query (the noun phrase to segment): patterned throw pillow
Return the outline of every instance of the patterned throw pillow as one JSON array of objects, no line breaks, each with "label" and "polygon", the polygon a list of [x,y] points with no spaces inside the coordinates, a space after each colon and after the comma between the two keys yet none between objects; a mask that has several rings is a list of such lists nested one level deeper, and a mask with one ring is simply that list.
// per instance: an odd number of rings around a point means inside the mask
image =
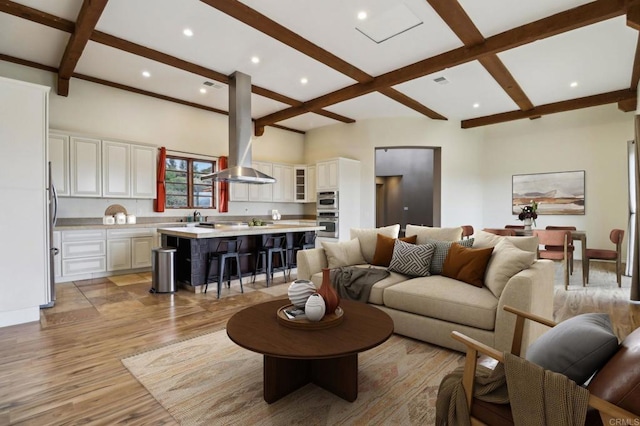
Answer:
[{"label": "patterned throw pillow", "polygon": [[388,270],[410,276],[429,276],[431,260],[435,250],[435,244],[416,245],[404,242],[399,239],[395,241],[393,254]]},{"label": "patterned throw pillow", "polygon": [[448,253],[451,246],[454,242],[464,247],[471,248],[475,239],[471,238],[458,241],[445,241],[431,240],[427,241],[427,244],[435,244],[435,251],[432,258],[431,262],[430,271],[431,275],[440,275],[442,272],[443,265]]}]

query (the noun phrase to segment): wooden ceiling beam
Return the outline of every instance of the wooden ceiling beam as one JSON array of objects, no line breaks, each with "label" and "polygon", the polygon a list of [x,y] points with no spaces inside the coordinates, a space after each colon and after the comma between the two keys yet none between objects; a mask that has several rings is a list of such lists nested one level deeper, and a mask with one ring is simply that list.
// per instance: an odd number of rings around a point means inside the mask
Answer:
[{"label": "wooden ceiling beam", "polygon": [[634,60],[630,85],[630,89],[634,90],[637,88],[640,80],[640,32],[638,35]]},{"label": "wooden ceiling beam", "polygon": [[309,108],[321,108],[357,97],[385,87],[389,87],[445,69],[466,63],[488,55],[495,54],[536,41],[622,15],[626,12],[625,0],[596,0],[596,1],[523,25],[488,38],[483,43],[469,47],[465,46],[452,50],[381,75],[366,83],[360,83],[346,87],[306,102],[302,107],[294,107],[268,115],[257,120],[258,125],[267,125],[302,114]]},{"label": "wooden ceiling beam", "polygon": [[[360,83],[366,83],[374,80],[372,76],[299,35],[255,10],[236,0],[201,0],[202,2],[227,15],[263,33],[345,75]],[[402,104],[431,118],[442,119],[447,119],[408,96],[390,88],[381,88],[381,93]],[[316,112],[315,108],[307,111]]]},{"label": "wooden ceiling beam", "polygon": [[[140,45],[94,30],[90,38],[92,41],[125,51],[132,54],[140,56],[223,83],[228,84],[228,76],[223,74]],[[65,19],[7,0],[0,0],[0,11],[18,17],[69,33],[74,33],[75,24]],[[293,106],[299,106],[303,103],[293,99],[266,89],[256,86],[252,86],[253,92],[264,97]],[[354,119],[317,108],[314,113],[346,123],[354,123]]]},{"label": "wooden ceiling beam", "polygon": [[527,118],[575,110],[590,107],[614,103],[636,100],[636,91],[625,89],[617,91],[548,104],[537,106],[528,111],[514,111],[466,120],[461,121],[461,127],[465,129]]},{"label": "wooden ceiling beam", "polygon": [[69,89],[69,80],[75,69],[80,58],[99,19],[107,4],[108,0],[84,0],[75,25],[75,28],[67,44],[59,66],[58,81],[58,95],[68,97]]},{"label": "wooden ceiling beam", "polygon": [[629,98],[631,99],[627,99],[620,101],[618,101],[618,109],[623,112],[633,112],[637,110],[637,98]]},{"label": "wooden ceiling beam", "polygon": [[640,31],[640,0],[629,0],[627,10],[627,26],[635,29]]}]

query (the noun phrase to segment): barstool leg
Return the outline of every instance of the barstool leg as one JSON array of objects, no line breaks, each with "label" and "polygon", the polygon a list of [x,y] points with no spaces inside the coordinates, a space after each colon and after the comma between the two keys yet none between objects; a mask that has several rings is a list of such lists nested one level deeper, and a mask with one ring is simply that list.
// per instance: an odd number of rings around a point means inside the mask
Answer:
[{"label": "barstool leg", "polygon": [[281,266],[283,270],[283,277],[285,281],[286,283],[287,281],[287,264],[285,263],[285,259],[284,252],[282,251],[280,251],[280,256]]},{"label": "barstool leg", "polygon": [[226,259],[222,257],[221,256],[219,263],[220,263],[220,267],[217,286],[217,297],[219,300],[221,291],[225,268],[226,263]]},{"label": "barstool leg", "polygon": [[240,262],[240,258],[239,254],[237,254],[235,255],[236,263],[236,270],[240,285],[241,289],[241,293],[243,293],[242,273],[241,268]]}]

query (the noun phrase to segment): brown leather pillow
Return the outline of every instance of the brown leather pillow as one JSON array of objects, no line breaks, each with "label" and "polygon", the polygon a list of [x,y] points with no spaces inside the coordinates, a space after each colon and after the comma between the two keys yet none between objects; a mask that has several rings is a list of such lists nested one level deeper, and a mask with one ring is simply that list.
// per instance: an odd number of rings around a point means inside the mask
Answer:
[{"label": "brown leather pillow", "polygon": [[453,242],[443,265],[442,275],[451,278],[479,287],[483,286],[485,272],[493,250],[493,247],[479,249],[467,248]]},{"label": "brown leather pillow", "polygon": [[[395,239],[381,234],[377,234],[377,239],[375,251],[374,256],[372,261],[372,265],[383,266],[388,267],[391,261],[393,255]],[[400,240],[408,243],[415,244],[417,239],[417,235],[412,236],[400,238]]]}]

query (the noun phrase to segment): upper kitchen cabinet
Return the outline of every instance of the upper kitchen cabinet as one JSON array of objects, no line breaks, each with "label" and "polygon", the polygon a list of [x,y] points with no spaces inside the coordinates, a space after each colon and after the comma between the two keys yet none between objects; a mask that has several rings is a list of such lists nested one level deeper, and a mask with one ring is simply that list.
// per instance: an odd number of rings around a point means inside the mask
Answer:
[{"label": "upper kitchen cabinet", "polygon": [[51,164],[52,182],[56,189],[58,196],[70,196],[69,173],[70,169],[69,164],[69,135],[53,133],[49,133],[48,141],[49,145],[49,160]]},{"label": "upper kitchen cabinet", "polygon": [[317,170],[316,166],[307,166],[306,183],[306,188],[307,194],[306,201],[315,203],[317,200]]},{"label": "upper kitchen cabinet", "polygon": [[298,165],[300,166],[294,166],[294,178],[295,182],[294,184],[295,188],[294,193],[296,202],[304,203],[305,202],[316,202],[316,167],[314,166]]},{"label": "upper kitchen cabinet", "polygon": [[233,182],[229,182],[229,201],[249,201],[249,185],[245,183]]},{"label": "upper kitchen cabinet", "polygon": [[337,190],[339,185],[339,159],[334,160],[319,162],[316,164],[317,178],[317,191],[332,190]]},{"label": "upper kitchen cabinet", "polygon": [[101,174],[101,141],[96,139],[72,136],[70,139],[70,192],[71,196],[82,197],[99,197],[102,195]]},{"label": "upper kitchen cabinet", "polygon": [[[249,185],[249,201],[271,202],[273,199],[273,191],[274,185],[266,184],[261,184],[257,185]],[[253,162],[252,165],[253,168],[271,177],[273,172],[273,167],[272,163],[260,162]]]},{"label": "upper kitchen cabinet", "polygon": [[155,198],[156,192],[156,147],[137,145],[121,142],[117,142],[102,140],[103,197],[130,198]]},{"label": "upper kitchen cabinet", "polygon": [[278,164],[273,163],[273,172],[272,176],[276,179],[276,183],[273,184],[273,202],[294,202],[294,168],[292,165]]}]

